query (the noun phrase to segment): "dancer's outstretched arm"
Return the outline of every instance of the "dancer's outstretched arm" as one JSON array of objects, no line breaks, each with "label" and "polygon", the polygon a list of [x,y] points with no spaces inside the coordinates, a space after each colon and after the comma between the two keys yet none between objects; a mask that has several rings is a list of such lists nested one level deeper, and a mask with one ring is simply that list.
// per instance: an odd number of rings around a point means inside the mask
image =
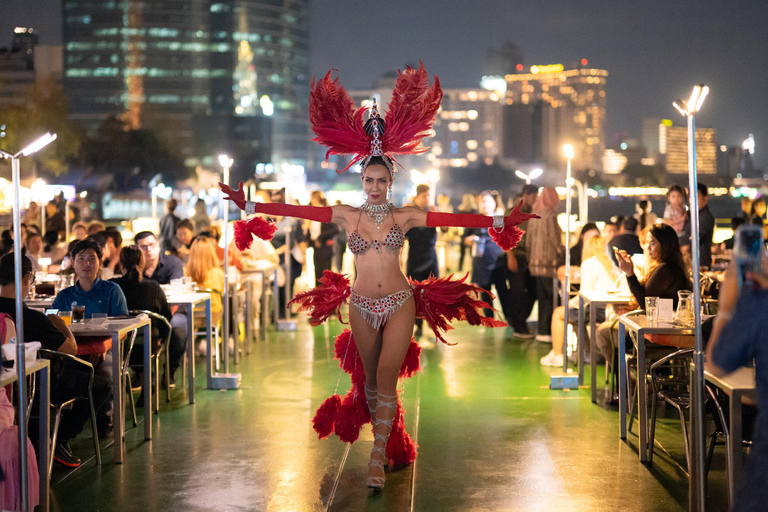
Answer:
[{"label": "dancer's outstretched arm", "polygon": [[415,227],[454,227],[477,228],[490,228],[489,232],[493,240],[507,252],[517,244],[524,232],[516,226],[527,220],[539,218],[538,215],[520,212],[523,203],[522,199],[507,217],[500,215],[489,216],[476,214],[457,214],[437,212],[426,212],[417,208],[403,208],[408,216],[403,225],[408,229]]},{"label": "dancer's outstretched arm", "polygon": [[334,207],[318,207],[306,205],[297,205],[281,203],[259,203],[250,201],[246,201],[243,188],[243,182],[241,181],[237,190],[234,190],[226,184],[219,183],[221,190],[226,195],[223,199],[232,201],[242,210],[248,214],[263,213],[269,215],[291,217],[304,219],[326,223],[341,223],[341,213],[334,215]]},{"label": "dancer's outstretched arm", "polygon": [[527,220],[540,217],[537,215],[524,213],[520,211],[523,203],[522,199],[507,216],[499,215],[489,216],[477,214],[460,214],[437,212],[428,212],[416,208],[408,209],[409,216],[405,224],[409,227],[454,227],[477,228],[489,228],[494,227],[498,230],[517,225]]}]

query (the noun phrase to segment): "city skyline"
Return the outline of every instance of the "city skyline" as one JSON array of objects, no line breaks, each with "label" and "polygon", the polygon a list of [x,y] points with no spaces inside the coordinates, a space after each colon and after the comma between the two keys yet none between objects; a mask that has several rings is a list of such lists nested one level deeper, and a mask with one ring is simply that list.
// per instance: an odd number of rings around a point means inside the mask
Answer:
[{"label": "city skyline", "polygon": [[[320,76],[330,69],[338,69],[344,85],[352,90],[371,87],[378,76],[422,59],[430,72],[439,75],[445,87],[476,87],[482,74],[483,60],[488,49],[497,49],[507,41],[515,42],[524,52],[524,65],[566,63],[586,58],[590,64],[609,71],[611,79],[607,87],[606,141],[611,146],[620,132],[640,141],[643,117],[666,117],[683,126],[671,104],[675,98],[687,96],[695,83],[706,82],[712,91],[696,124],[717,129],[720,144],[738,145],[753,132],[756,141],[755,166],[767,167],[768,120],[762,113],[768,110],[760,73],[768,60],[762,49],[768,46],[768,6],[764,2],[743,1],[724,9],[722,4],[711,1],[692,7],[653,0],[640,6],[610,5],[575,7],[563,0],[542,4],[488,0],[472,4],[455,0],[413,3],[396,0],[380,5],[366,5],[365,10],[350,0],[316,0],[311,3],[310,71]],[[14,25],[32,25],[39,31],[41,45],[61,43],[61,2],[57,0],[5,0],[0,25],[0,46],[7,46]]]}]

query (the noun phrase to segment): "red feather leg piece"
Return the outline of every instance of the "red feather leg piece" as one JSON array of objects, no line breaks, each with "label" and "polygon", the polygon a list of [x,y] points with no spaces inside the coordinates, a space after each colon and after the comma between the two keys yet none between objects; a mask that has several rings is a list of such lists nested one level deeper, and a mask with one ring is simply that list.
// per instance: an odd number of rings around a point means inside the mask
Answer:
[{"label": "red feather leg piece", "polygon": [[434,76],[434,82],[430,88],[427,73],[421,60],[417,70],[407,67],[405,71],[399,73],[395,88],[385,118],[386,130],[382,139],[382,151],[389,156],[396,154],[417,154],[429,149],[421,145],[421,139],[430,135],[432,127],[435,121],[443,94],[438,78]]},{"label": "red feather leg piece", "polygon": [[326,438],[333,432],[337,414],[341,406],[341,399],[338,394],[334,394],[323,402],[323,403],[317,410],[313,420],[313,427],[320,439]]},{"label": "red feather leg piece", "polygon": [[386,449],[386,455],[390,462],[390,467],[395,467],[409,465],[415,460],[417,453],[417,445],[407,433],[404,428],[404,421],[403,417],[405,412],[398,398],[398,406],[395,418]]},{"label": "red feather leg piece", "polygon": [[358,439],[362,426],[366,423],[370,422],[370,417],[364,393],[362,391],[356,392],[356,386],[352,387],[342,402],[337,414],[335,424],[334,430],[337,436],[342,442],[353,443]]},{"label": "red feather leg piece", "polygon": [[491,238],[503,251],[507,252],[516,247],[522,238],[525,231],[516,226],[506,226],[503,230],[499,232],[492,228],[487,229]]},{"label": "red feather leg piece", "polygon": [[331,80],[329,71],[324,78],[317,82],[313,79],[310,90],[309,105],[309,112],[310,124],[316,136],[313,140],[329,148],[326,155],[326,159],[332,154],[354,155],[353,159],[345,170],[355,163],[363,159],[370,151],[371,141],[364,129],[363,115],[366,107],[355,109],[355,104],[341,85],[339,79]]},{"label": "red feather leg piece", "polygon": [[472,325],[482,325],[490,327],[504,327],[507,323],[484,316],[483,309],[492,307],[479,298],[481,293],[487,293],[493,297],[489,292],[473,284],[464,282],[468,279],[468,273],[460,280],[453,280],[451,276],[440,278],[431,277],[423,281],[411,281],[416,302],[416,316],[427,321],[439,340],[451,346],[441,334],[454,328],[449,324],[454,320],[465,321]]},{"label": "red feather leg piece", "polygon": [[420,359],[421,349],[416,341],[414,337],[412,337],[402,365],[399,374],[399,378],[410,378],[413,374],[421,369],[420,364]]},{"label": "red feather leg piece", "polygon": [[311,325],[316,326],[322,323],[335,313],[340,322],[344,323],[341,314],[340,306],[347,301],[349,296],[350,282],[348,276],[325,270],[323,276],[320,280],[320,285],[310,290],[296,294],[288,305],[299,304],[298,311],[309,311]]}]

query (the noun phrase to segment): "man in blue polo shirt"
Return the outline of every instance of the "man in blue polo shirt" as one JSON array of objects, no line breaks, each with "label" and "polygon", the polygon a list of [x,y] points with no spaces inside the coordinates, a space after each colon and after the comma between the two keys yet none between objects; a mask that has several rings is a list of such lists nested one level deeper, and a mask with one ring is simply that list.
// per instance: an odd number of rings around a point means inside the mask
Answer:
[{"label": "man in blue polo shirt", "polygon": [[[72,263],[77,279],[75,285],[62,290],[55,298],[52,307],[64,311],[71,311],[73,305],[85,306],[85,317],[89,318],[95,313],[105,313],[109,316],[128,315],[127,302],[121,288],[116,283],[99,279],[100,264],[102,257],[101,249],[96,241],[89,237],[76,243],[71,252]],[[97,423],[100,437],[106,438],[112,427],[112,403],[108,406],[97,412]],[[112,361],[113,353],[110,349],[105,355],[103,360],[94,365],[95,377],[112,382]]]},{"label": "man in blue polo shirt", "polygon": [[85,317],[89,318],[95,313],[105,313],[109,316],[128,315],[127,302],[121,288],[115,283],[103,280],[99,278],[100,263],[102,255],[99,245],[90,237],[77,243],[74,247],[71,255],[77,279],[76,284],[63,290],[56,296],[52,307],[64,311],[70,311],[73,305],[85,306]]}]

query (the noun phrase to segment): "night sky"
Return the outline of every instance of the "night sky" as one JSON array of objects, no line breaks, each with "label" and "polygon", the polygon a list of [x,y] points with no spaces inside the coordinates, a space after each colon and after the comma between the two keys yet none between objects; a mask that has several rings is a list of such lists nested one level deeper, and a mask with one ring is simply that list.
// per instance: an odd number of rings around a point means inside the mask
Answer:
[{"label": "night sky", "polygon": [[[645,0],[641,2],[575,2],[568,0],[527,1],[497,0],[460,1],[456,0],[390,0],[373,3],[350,0],[313,0],[311,24],[311,73],[322,76],[330,68],[339,69],[343,84],[349,88],[369,88],[380,74],[423,60],[429,72],[439,75],[445,87],[477,87],[486,50],[499,47],[508,40],[524,48],[525,65],[574,62],[587,57],[589,65],[609,70],[607,90],[608,144],[616,141],[614,134],[623,133],[639,138],[642,117],[669,117],[685,125],[670,103],[678,97],[688,98],[693,85],[702,82],[710,86],[711,92],[697,121],[699,127],[717,127],[719,144],[736,145],[753,132],[756,140],[755,162],[759,168],[768,165],[768,6],[767,0],[674,2],[667,0]],[[61,43],[61,0],[0,0],[0,45],[8,45],[14,25],[29,25],[39,29],[42,44]]]}]

